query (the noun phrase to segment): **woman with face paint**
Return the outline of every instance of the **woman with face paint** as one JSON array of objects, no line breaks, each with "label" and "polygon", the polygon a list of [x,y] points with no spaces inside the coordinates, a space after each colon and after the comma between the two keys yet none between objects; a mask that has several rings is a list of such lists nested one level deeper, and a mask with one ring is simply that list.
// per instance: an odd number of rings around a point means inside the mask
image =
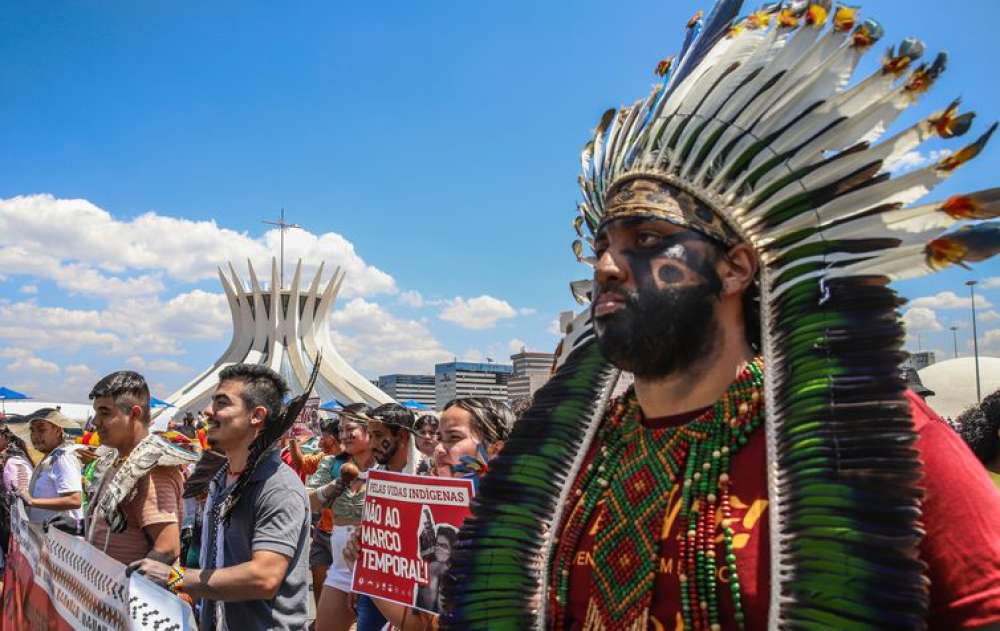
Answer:
[{"label": "woman with face paint", "polygon": [[[440,419],[439,430],[440,441],[433,452],[433,474],[442,477],[469,478],[478,486],[479,480],[488,473],[488,462],[499,453],[514,424],[515,417],[506,403],[483,397],[455,399],[447,403]],[[432,605],[436,609],[440,603],[440,578],[445,576],[458,533],[444,531],[441,525],[435,532],[434,558],[430,562],[431,582],[420,606]],[[424,631],[436,628],[438,615],[416,610],[393,602],[371,598],[382,614],[399,631]],[[359,553],[359,542],[356,536],[348,545],[344,553],[348,564],[352,566]]]},{"label": "woman with face paint", "polygon": [[[310,492],[310,504],[313,511],[329,506],[333,513],[333,528],[331,536],[331,551],[333,562],[328,571],[317,608],[315,631],[347,631],[355,621],[355,613],[350,603],[353,562],[346,562],[344,550],[361,521],[365,495],[365,480],[360,478],[346,485],[340,479]],[[363,404],[355,404],[346,407],[340,415],[340,433],[339,438],[343,448],[359,471],[364,472],[375,464],[367,428],[370,410]]]}]

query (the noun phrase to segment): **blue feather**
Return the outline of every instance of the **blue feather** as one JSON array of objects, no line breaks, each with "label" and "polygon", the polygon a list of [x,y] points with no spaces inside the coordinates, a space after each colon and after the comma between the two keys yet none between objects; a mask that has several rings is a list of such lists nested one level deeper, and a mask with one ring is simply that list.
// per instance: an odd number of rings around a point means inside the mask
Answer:
[{"label": "blue feather", "polygon": [[681,56],[674,75],[671,87],[676,87],[698,64],[719,40],[725,35],[742,8],[743,0],[718,0],[707,18],[703,22],[698,36],[694,39],[692,44],[685,46],[686,53]]}]

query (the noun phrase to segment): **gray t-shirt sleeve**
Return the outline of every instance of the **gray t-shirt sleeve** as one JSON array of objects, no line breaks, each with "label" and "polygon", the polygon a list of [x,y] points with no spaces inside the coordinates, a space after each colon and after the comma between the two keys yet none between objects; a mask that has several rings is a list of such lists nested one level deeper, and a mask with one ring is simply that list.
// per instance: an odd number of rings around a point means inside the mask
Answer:
[{"label": "gray t-shirt sleeve", "polygon": [[308,519],[308,506],[303,491],[297,492],[289,488],[275,487],[266,490],[259,496],[256,525],[251,546],[252,551],[266,550],[282,554],[290,559],[294,558],[304,522]]}]

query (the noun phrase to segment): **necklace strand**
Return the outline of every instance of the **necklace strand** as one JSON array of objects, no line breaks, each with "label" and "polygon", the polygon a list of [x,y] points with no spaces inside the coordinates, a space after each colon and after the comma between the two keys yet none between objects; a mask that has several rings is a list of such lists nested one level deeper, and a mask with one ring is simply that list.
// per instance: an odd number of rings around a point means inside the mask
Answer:
[{"label": "necklace strand", "polygon": [[[749,363],[714,406],[692,421],[677,427],[654,429],[642,426],[643,415],[632,390],[615,402],[608,422],[597,437],[599,447],[592,460],[577,479],[570,496],[573,504],[555,552],[553,564],[555,584],[552,594],[557,628],[564,627],[572,562],[584,529],[589,527],[602,500],[612,499],[616,507],[626,506],[626,514],[607,516],[632,520],[641,529],[641,518],[655,512],[661,524],[666,517],[666,499],[677,482],[682,483],[679,519],[678,554],[681,607],[686,629],[712,631],[721,630],[717,576],[720,564],[728,570],[735,622],[742,630],[744,619],[733,541],[731,510],[729,499],[731,459],[763,421],[763,371],[760,357]],[[600,558],[616,558],[620,539],[602,538],[603,529],[594,540],[594,587],[603,593],[605,621],[620,627],[647,618],[655,576],[655,562],[637,554],[638,574],[631,564],[600,563]],[[658,498],[635,510],[633,498],[636,488],[644,488],[645,478],[625,476],[624,470],[652,472]],[[715,551],[716,514],[720,514],[724,557],[719,561]],[[637,539],[648,539],[648,533],[633,532]],[[609,467],[616,467],[614,479],[609,474]]]}]

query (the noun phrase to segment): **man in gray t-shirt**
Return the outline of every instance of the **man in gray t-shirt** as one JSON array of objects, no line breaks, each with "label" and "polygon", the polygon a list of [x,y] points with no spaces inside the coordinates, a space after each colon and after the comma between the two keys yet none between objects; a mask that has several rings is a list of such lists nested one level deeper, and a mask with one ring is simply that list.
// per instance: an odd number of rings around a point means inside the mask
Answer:
[{"label": "man in gray t-shirt", "polygon": [[[220,603],[225,613],[227,628],[232,631],[249,631],[255,629],[304,629],[306,624],[309,590],[308,545],[310,518],[304,485],[292,469],[282,462],[276,448],[266,454],[251,475],[241,497],[234,507],[227,525],[217,529],[210,527],[213,504],[223,501],[232,488],[213,483],[205,512],[205,526],[203,530],[201,567],[205,568],[230,567],[249,561],[256,551],[270,551],[288,558],[288,572],[273,599]],[[206,602],[201,615],[201,628],[213,628],[206,625],[212,603]],[[222,541],[214,546],[208,544],[213,530]],[[216,560],[205,558],[211,549],[216,550]]]},{"label": "man in gray t-shirt", "polygon": [[[280,460],[277,450],[270,446],[255,463],[247,461],[251,447],[269,423],[277,420],[282,412],[282,399],[288,388],[280,376],[263,366],[239,364],[221,370],[219,382],[207,411],[209,444],[226,454],[227,462],[211,484],[205,512],[200,569],[187,569],[147,559],[129,565],[130,571],[139,571],[155,582],[200,600],[200,631],[299,631],[306,628],[309,595],[308,540],[310,518],[304,486],[296,474]],[[232,495],[235,499],[227,518],[220,519],[218,508]]]}]

